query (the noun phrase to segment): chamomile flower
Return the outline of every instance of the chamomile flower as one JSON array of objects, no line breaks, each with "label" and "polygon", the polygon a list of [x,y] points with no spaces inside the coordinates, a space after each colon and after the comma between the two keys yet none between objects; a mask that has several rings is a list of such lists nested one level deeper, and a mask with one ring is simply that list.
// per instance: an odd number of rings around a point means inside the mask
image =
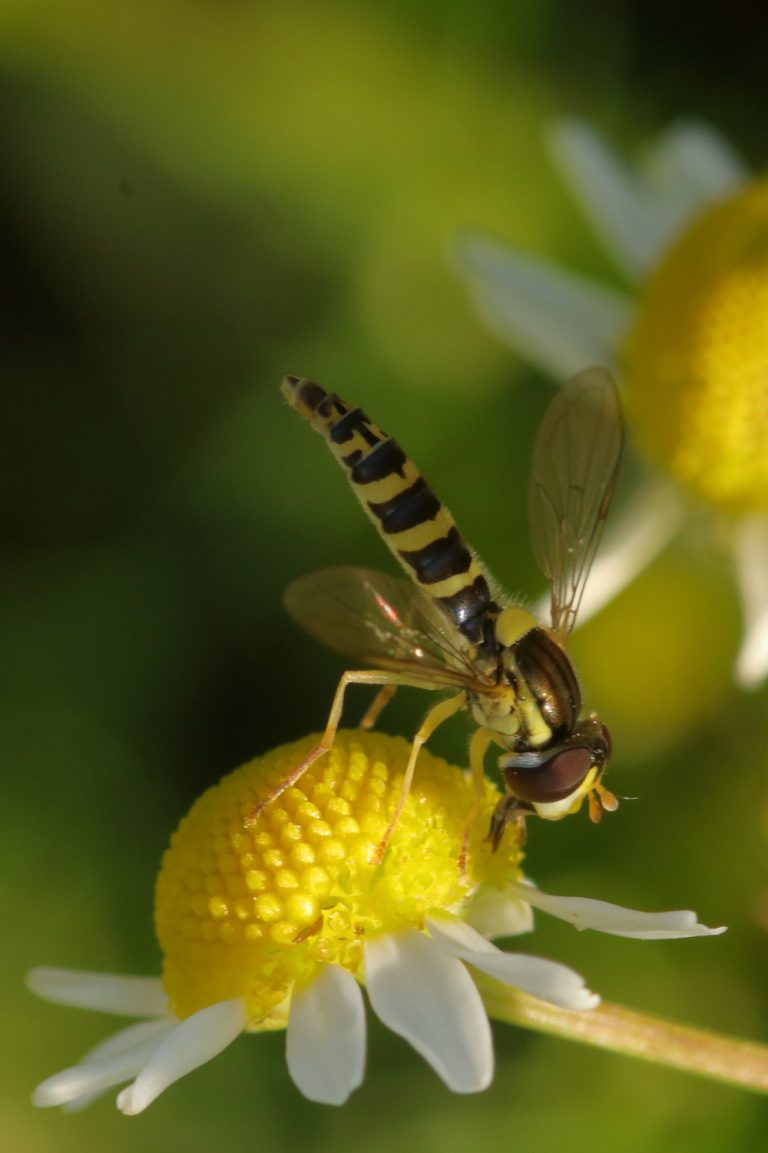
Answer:
[{"label": "chamomile flower", "polygon": [[285,1029],[288,1072],[301,1092],[314,1101],[340,1105],[363,1080],[367,1027],[363,987],[374,1013],[421,1054],[452,1091],[467,1093],[484,1089],[492,1079],[494,1060],[489,1020],[474,973],[553,1005],[588,1014],[599,1001],[576,972],[557,961],[498,949],[488,938],[529,931],[533,906],[570,920],[578,927],[647,938],[709,935],[692,913],[642,914],[600,902],[545,896],[521,875],[521,830],[511,826],[496,854],[484,839],[499,794],[489,781],[470,828],[466,826],[475,795],[465,774],[422,750],[415,783],[381,864],[372,863],[401,785],[410,746],[400,739],[360,731],[339,733],[333,750],[261,813],[252,828],[243,821],[258,799],[304,755],[316,738],[281,747],[234,772],[197,801],[171,840],[157,881],[155,922],[164,961],[161,979],[50,969],[34,969],[28,980],[33,992],[58,1003],[141,1018],[87,1053],[77,1065],[49,1078],[34,1091],[36,1105],[81,1108],[110,1088],[129,1082],[116,1099],[124,1114],[140,1113],[170,1084],[217,1055],[241,1033]]},{"label": "chamomile flower", "polygon": [[458,258],[486,322],[502,338],[555,378],[565,378],[588,363],[612,367],[624,385],[625,406],[638,446],[668,479],[646,484],[626,513],[619,533],[607,539],[582,605],[582,621],[624,587],[680,529],[685,509],[684,495],[716,512],[732,549],[743,606],[744,636],[734,671],[743,687],[756,686],[768,672],[768,202],[768,179],[752,179],[724,140],[704,124],[675,124],[649,149],[643,169],[626,169],[588,125],[570,120],[556,126],[550,139],[554,159],[632,291],[620,292],[473,234],[458,241]]}]

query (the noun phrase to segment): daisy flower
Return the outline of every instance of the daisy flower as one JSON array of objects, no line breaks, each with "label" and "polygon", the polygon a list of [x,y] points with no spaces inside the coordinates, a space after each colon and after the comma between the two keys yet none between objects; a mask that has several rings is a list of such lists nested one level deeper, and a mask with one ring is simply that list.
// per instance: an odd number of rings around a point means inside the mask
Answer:
[{"label": "daisy flower", "polygon": [[494,333],[558,380],[593,362],[611,367],[623,383],[626,410],[639,448],[665,477],[637,492],[617,535],[607,539],[582,605],[582,621],[624,587],[664,546],[680,528],[685,511],[684,495],[714,512],[725,526],[743,604],[744,634],[734,673],[744,688],[760,684],[768,669],[768,180],[752,178],[724,140],[702,123],[675,124],[648,150],[642,167],[627,169],[586,123],[567,121],[556,125],[550,137],[551,154],[631,290],[624,293],[528,256],[482,236],[465,234],[456,246],[460,265],[472,287],[480,312]]},{"label": "daisy flower", "polygon": [[402,739],[359,731],[339,733],[331,752],[261,813],[253,828],[243,822],[264,790],[280,780],[317,740],[313,737],[281,747],[235,771],[201,797],[181,823],[164,856],[156,888],[155,923],[164,961],[161,979],[41,968],[29,974],[30,989],[53,1002],[140,1018],[87,1053],[78,1064],[45,1080],[34,1093],[35,1105],[80,1108],[112,1087],[127,1083],[116,1099],[124,1114],[140,1113],[169,1085],[219,1053],[241,1033],[285,1029],[288,1072],[299,1090],[313,1101],[340,1105],[362,1081],[365,1066],[366,1022],[363,988],[374,1013],[421,1054],[450,1089],[464,1094],[485,1089],[493,1076],[494,1056],[488,1015],[479,987],[484,979],[497,998],[504,988],[580,1017],[595,1010],[599,1000],[574,970],[556,960],[499,950],[488,938],[529,931],[534,906],[584,927],[635,938],[683,937],[711,934],[689,911],[646,915],[593,900],[558,898],[541,892],[521,875],[521,830],[512,825],[496,854],[484,838],[499,794],[490,782],[468,828],[474,789],[464,773],[422,750],[417,779],[379,866],[372,863],[402,782],[410,745]]}]

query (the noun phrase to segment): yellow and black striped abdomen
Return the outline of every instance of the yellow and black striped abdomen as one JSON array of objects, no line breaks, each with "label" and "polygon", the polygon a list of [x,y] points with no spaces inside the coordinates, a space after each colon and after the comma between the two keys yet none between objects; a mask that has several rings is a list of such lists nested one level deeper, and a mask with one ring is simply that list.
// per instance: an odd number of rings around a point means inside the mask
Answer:
[{"label": "yellow and black striped abdomen", "polygon": [[423,590],[440,602],[462,633],[475,644],[487,639],[486,623],[500,611],[492,597],[485,573],[458,530],[451,515],[397,443],[370,420],[360,408],[353,408],[334,394],[329,394],[313,381],[288,376],[280,388],[287,400],[326,440],[328,446],[344,470],[357,497],[395,557]]}]

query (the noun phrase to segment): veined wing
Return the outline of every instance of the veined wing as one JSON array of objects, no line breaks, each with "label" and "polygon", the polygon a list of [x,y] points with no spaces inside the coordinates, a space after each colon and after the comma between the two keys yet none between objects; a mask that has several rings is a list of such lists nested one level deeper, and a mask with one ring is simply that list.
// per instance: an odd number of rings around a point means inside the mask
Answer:
[{"label": "veined wing", "polygon": [[484,687],[487,679],[468,659],[462,649],[463,639],[447,616],[415,585],[379,572],[355,567],[340,567],[321,570],[299,578],[290,584],[284,593],[284,603],[290,615],[304,630],[328,647],[380,668],[402,672],[429,685]]},{"label": "veined wing", "polygon": [[538,564],[551,583],[552,628],[563,639],[572,629],[614,491],[623,442],[623,426],[617,392],[612,377],[602,368],[589,368],[570,379],[561,389],[544,416],[535,442],[528,500],[533,546]]}]

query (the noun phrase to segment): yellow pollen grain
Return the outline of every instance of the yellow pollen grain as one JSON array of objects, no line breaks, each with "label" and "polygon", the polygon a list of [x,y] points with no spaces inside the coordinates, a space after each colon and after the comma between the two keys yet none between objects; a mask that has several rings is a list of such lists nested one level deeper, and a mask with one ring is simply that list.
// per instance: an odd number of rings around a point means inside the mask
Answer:
[{"label": "yellow pollen grain", "polygon": [[319,914],[319,906],[317,901],[306,894],[302,893],[287,897],[285,904],[286,916],[293,922],[301,927],[308,925],[315,921]]},{"label": "yellow pollen grain", "polygon": [[459,868],[466,822],[475,797],[465,774],[422,750],[413,789],[380,866],[373,864],[377,847],[397,800],[410,746],[404,740],[359,732],[338,734],[336,747],[324,758],[319,773],[274,800],[251,828],[244,822],[260,795],[282,780],[316,742],[317,736],[277,749],[235,771],[199,799],[177,830],[165,855],[156,888],[156,929],[164,956],[163,979],[173,1011],[182,1018],[210,1004],[235,997],[245,998],[252,1029],[283,1028],[294,983],[307,984],[325,963],[339,964],[360,979],[366,934],[424,927],[426,914],[438,908],[459,909],[479,884],[519,876],[520,849],[512,827],[494,856],[484,839],[498,795],[491,785],[471,830],[466,871]]},{"label": "yellow pollen grain", "polygon": [[275,885],[277,890],[282,893],[294,890],[299,887],[299,882],[295,873],[291,870],[287,869],[283,869],[278,872],[275,878]]},{"label": "yellow pollen grain", "polygon": [[211,917],[217,919],[221,919],[229,915],[230,911],[230,904],[219,895],[210,899],[208,906]]},{"label": "yellow pollen grain", "polygon": [[264,893],[256,899],[256,905],[257,915],[260,920],[268,924],[276,922],[283,914],[282,902],[272,893]]},{"label": "yellow pollen grain", "polygon": [[317,857],[318,861],[327,866],[342,863],[346,857],[347,849],[343,841],[336,838],[330,837],[319,846]]},{"label": "yellow pollen grain", "polygon": [[332,881],[329,872],[325,869],[318,866],[307,868],[301,875],[301,886],[303,890],[315,897],[321,897],[327,895],[330,890]]},{"label": "yellow pollen grain", "polygon": [[290,823],[285,825],[281,831],[281,843],[286,849],[301,841],[303,835],[303,831],[300,825],[294,823]]},{"label": "yellow pollen grain", "polygon": [[320,818],[321,812],[316,805],[309,801],[305,800],[301,804],[297,809],[295,815],[297,820],[304,826],[311,820],[316,820]]},{"label": "yellow pollen grain", "polygon": [[301,867],[308,866],[314,863],[316,854],[314,848],[306,843],[305,841],[301,841],[292,847],[290,858],[291,864],[297,867]]},{"label": "yellow pollen grain", "polygon": [[735,514],[768,509],[768,179],[753,182],[699,216],[668,250],[649,280],[625,346],[628,412],[640,442],[695,497]]},{"label": "yellow pollen grain", "polygon": [[348,816],[336,822],[334,826],[334,834],[336,838],[342,841],[355,837],[359,832],[359,825],[357,821],[354,817]]},{"label": "yellow pollen grain", "polygon": [[245,884],[249,891],[256,893],[264,891],[267,887],[269,883],[269,877],[266,871],[250,869],[245,875]]}]

